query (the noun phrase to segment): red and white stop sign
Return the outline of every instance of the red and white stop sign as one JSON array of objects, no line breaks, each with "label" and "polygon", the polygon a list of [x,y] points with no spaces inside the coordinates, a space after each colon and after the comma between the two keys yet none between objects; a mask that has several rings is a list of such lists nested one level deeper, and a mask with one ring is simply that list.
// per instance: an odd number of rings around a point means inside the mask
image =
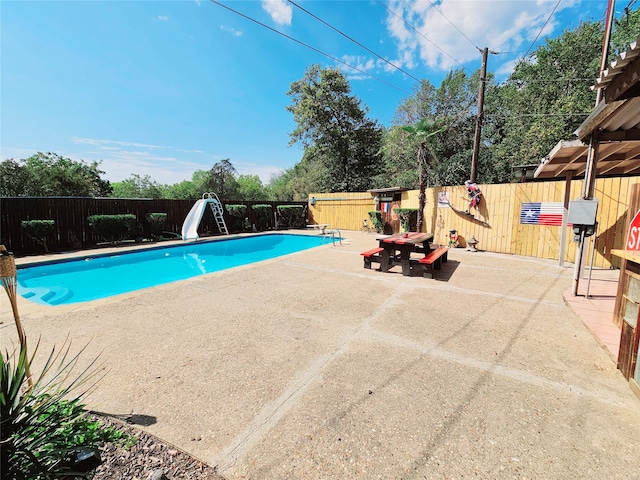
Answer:
[{"label": "red and white stop sign", "polygon": [[629,230],[626,245],[626,250],[640,251],[640,210],[635,215],[629,226]]}]

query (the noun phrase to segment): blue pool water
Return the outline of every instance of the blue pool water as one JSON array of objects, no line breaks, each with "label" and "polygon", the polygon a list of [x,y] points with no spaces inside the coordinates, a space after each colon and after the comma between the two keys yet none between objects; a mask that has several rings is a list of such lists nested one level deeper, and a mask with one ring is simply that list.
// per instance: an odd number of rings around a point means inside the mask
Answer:
[{"label": "blue pool water", "polygon": [[260,261],[319,246],[326,240],[322,235],[267,234],[215,241],[193,243],[119,254],[84,257],[79,259],[21,267],[18,271],[18,293],[34,302],[52,305],[68,304],[93,300],[167,283]]}]

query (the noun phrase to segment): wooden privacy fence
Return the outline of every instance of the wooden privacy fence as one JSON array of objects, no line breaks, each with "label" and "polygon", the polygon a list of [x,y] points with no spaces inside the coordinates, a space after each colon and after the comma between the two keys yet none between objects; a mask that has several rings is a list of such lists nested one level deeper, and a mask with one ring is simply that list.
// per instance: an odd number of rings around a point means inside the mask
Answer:
[{"label": "wooden privacy fence", "polygon": [[[102,239],[96,238],[87,221],[88,216],[97,215],[133,214],[146,230],[145,235],[149,234],[149,226],[146,222],[146,213],[167,213],[167,218],[162,230],[180,234],[183,223],[195,200],[143,199],[94,198],[85,197],[0,197],[0,243],[17,255],[38,254],[43,252],[43,247],[24,233],[21,228],[21,220],[41,220],[50,219],[55,221],[55,232],[46,239],[50,251],[61,251],[96,246]],[[243,204],[249,207],[256,204],[266,204],[272,207],[272,218],[277,205],[302,205],[306,207],[306,202],[254,202],[230,201],[223,204]],[[207,209],[203,218],[200,230],[218,232],[211,212]],[[251,222],[254,223],[252,210],[248,207],[247,214]],[[225,208],[225,219],[228,225],[230,220]],[[274,228],[274,221],[267,228]]]},{"label": "wooden privacy fence", "polygon": [[[566,182],[562,181],[485,185],[479,185],[483,195],[479,211],[474,215],[490,225],[486,226],[445,206],[438,206],[438,194],[446,192],[450,203],[460,210],[467,209],[468,200],[466,188],[462,186],[427,189],[427,200],[423,230],[434,232],[434,243],[448,244],[450,230],[456,230],[462,246],[472,236],[476,238],[479,250],[559,260],[562,226],[520,224],[521,204],[528,202],[564,202]],[[593,267],[619,267],[619,259],[610,255],[613,248],[624,248],[625,230],[629,214],[629,206],[631,186],[640,182],[640,177],[617,177],[613,178],[601,178],[596,181],[595,196],[599,201],[597,217],[598,227],[597,234],[590,238],[587,251],[587,264],[591,264],[591,250],[595,239]],[[370,225],[368,212],[374,209],[374,194],[365,192],[350,193],[310,194],[315,203],[309,207],[309,214],[313,222],[327,224],[334,228],[360,230],[365,218]],[[574,263],[576,246],[571,228],[567,226],[564,261]],[[402,192],[402,208],[418,208],[418,190]],[[580,198],[584,180],[575,180],[570,183],[569,200]]]}]

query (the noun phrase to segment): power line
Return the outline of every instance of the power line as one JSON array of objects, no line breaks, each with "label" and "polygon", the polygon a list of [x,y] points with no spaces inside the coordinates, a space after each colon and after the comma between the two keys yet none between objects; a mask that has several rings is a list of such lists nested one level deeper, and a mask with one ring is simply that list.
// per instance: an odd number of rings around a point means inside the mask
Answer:
[{"label": "power line", "polygon": [[[584,44],[576,45],[572,46],[572,50],[589,50],[595,48],[601,49],[601,45],[599,44],[592,44],[586,43]],[[525,52],[524,50],[520,50],[518,51],[505,51],[497,52],[496,54],[500,55],[513,54],[517,54],[528,53],[529,49]],[[525,54],[523,57],[526,56]]]},{"label": "power line", "polygon": [[333,26],[328,23],[317,16],[296,3],[292,0],[288,0],[288,2],[317,20],[338,33],[349,40],[367,51],[385,62],[397,70],[416,81],[416,82],[421,83],[421,80],[412,75],[383,57],[357,41],[340,30]]},{"label": "power line", "polygon": [[382,6],[390,13],[402,21],[408,27],[416,33],[423,37],[426,41],[430,43],[443,53],[450,58],[455,62],[464,68],[464,64],[459,61],[436,44],[431,40],[420,32],[408,22],[403,18],[390,9],[380,0],[376,0],[378,4]]},{"label": "power line", "polygon": [[216,0],[210,0],[211,2],[228,10],[244,18],[265,28],[286,38],[307,48],[328,58],[346,66],[384,84],[409,95],[413,95],[410,92],[387,82],[357,67],[351,65],[337,58],[288,35],[273,28],[263,23],[225,5]]},{"label": "power line", "polygon": [[557,113],[553,114],[549,113],[541,113],[523,114],[519,114],[515,115],[504,113],[506,114],[496,113],[485,113],[484,116],[487,117],[517,118],[522,117],[562,117],[581,116],[586,117],[590,115],[590,112],[584,113]]},{"label": "power line", "polygon": [[630,0],[626,7],[622,10],[627,14],[628,16],[630,8],[635,4],[637,0]]},{"label": "power line", "polygon": [[592,77],[586,78],[568,78],[560,78],[538,79],[532,79],[528,80],[516,79],[510,78],[508,81],[515,84],[521,84],[544,83],[554,83],[575,82],[579,81],[590,82],[595,82],[596,78]]},{"label": "power line", "polygon": [[453,26],[459,33],[463,35],[463,37],[469,41],[476,49],[481,50],[465,33],[461,30],[439,9],[437,7],[431,0],[429,0],[429,2],[435,10]]},{"label": "power line", "polygon": [[545,22],[530,46],[523,57],[524,59],[528,54],[529,52],[537,41],[545,27],[546,27],[548,23],[558,7],[562,0],[558,0],[556,4]]}]

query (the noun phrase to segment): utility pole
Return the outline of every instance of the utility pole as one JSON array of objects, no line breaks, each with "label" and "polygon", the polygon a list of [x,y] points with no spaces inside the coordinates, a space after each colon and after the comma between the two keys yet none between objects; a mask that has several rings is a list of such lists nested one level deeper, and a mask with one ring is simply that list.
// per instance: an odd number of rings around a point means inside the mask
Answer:
[{"label": "utility pole", "polygon": [[[604,35],[603,36],[603,43],[600,66],[599,75],[600,76],[606,68],[607,64],[611,35],[615,6],[615,0],[608,0],[608,4],[606,14]],[[602,88],[598,88],[595,105],[597,106],[602,99]]]},{"label": "utility pole", "polygon": [[478,97],[478,101],[474,145],[471,164],[470,180],[472,183],[476,182],[480,143],[483,118],[484,98],[486,81],[487,59],[489,51],[487,46],[483,49],[479,51],[482,53],[482,60],[480,81]]},{"label": "utility pole", "polygon": [[[589,148],[586,161],[583,189],[581,198],[587,200],[593,199],[594,192],[599,151],[599,141],[597,132],[593,132],[590,136],[589,141]],[[598,75],[601,76],[606,67],[608,58],[615,6],[615,0],[608,0],[607,5],[606,15],[600,66]],[[572,286],[572,295],[577,297],[581,271],[584,261],[585,241],[584,230],[581,228],[578,244],[576,250],[573,285]],[[597,107],[602,100],[603,88],[598,88],[595,105]],[[593,265],[591,263],[589,274],[589,281]],[[587,282],[587,292],[585,296],[588,296],[589,286]],[[595,242],[595,234],[592,241]]]}]

